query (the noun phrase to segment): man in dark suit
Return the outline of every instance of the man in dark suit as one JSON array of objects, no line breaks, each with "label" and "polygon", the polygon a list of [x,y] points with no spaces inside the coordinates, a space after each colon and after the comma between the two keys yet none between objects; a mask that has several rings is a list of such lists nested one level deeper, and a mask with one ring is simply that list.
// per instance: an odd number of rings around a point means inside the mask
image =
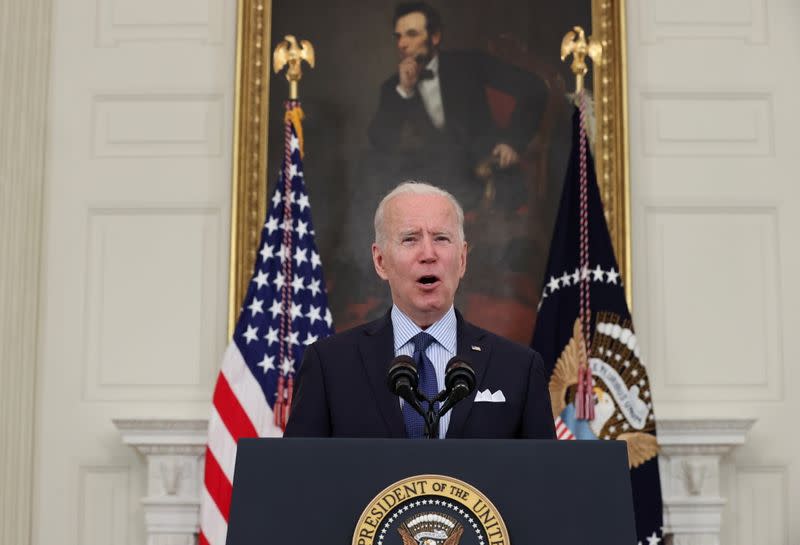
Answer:
[{"label": "man in dark suit", "polygon": [[439,188],[423,183],[407,182],[398,186],[382,200],[375,214],[375,241],[371,248],[376,273],[389,284],[394,306],[383,318],[309,345],[298,374],[296,389],[285,436],[394,437],[418,437],[422,435],[421,417],[389,391],[386,381],[390,360],[401,354],[414,356],[420,377],[420,388],[430,396],[444,389],[444,372],[447,362],[456,355],[469,362],[476,372],[476,390],[440,420],[439,437],[554,438],[554,424],[542,360],[537,353],[470,324],[453,307],[455,293],[466,270],[467,250],[463,229],[463,210],[453,196]]},{"label": "man in dark suit", "polygon": [[[366,160],[367,182],[380,187],[380,179],[434,179],[454,195],[468,211],[473,209],[483,195],[483,187],[474,174],[479,164],[491,161],[500,177],[513,175],[520,156],[537,126],[546,91],[544,84],[533,75],[501,62],[481,51],[441,51],[443,26],[439,12],[424,2],[410,2],[397,5],[394,18],[394,33],[399,59],[396,73],[387,79],[381,87],[378,108],[368,130],[371,151]],[[509,126],[501,129],[493,122],[487,97],[489,88],[502,92],[518,102]],[[499,188],[517,207],[520,199],[514,199],[510,180]]]}]

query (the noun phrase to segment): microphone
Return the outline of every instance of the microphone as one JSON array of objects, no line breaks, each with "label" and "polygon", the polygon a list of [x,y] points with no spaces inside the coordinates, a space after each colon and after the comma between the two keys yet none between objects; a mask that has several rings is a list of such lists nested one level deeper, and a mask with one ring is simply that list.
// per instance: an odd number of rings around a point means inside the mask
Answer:
[{"label": "microphone", "polygon": [[440,417],[445,414],[457,403],[468,396],[475,388],[475,373],[471,366],[459,356],[455,356],[448,362],[445,372],[445,391],[446,397],[444,402],[440,408],[438,415]]},{"label": "microphone", "polygon": [[419,414],[425,417],[424,411],[417,398],[418,374],[414,360],[410,357],[405,355],[401,355],[394,358],[391,362],[387,377],[387,386],[392,393],[400,397],[407,403]]}]

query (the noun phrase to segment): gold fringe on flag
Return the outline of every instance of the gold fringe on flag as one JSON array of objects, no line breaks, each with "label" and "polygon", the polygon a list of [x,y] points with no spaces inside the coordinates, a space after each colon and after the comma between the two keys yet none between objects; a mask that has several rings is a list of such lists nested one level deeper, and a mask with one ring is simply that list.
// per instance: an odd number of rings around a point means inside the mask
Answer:
[{"label": "gold fringe on flag", "polygon": [[299,143],[299,148],[301,159],[304,155],[304,141],[302,123],[301,123],[304,118],[304,112],[300,106],[296,106],[291,108],[288,108],[285,114],[285,123],[291,123],[298,137]]}]

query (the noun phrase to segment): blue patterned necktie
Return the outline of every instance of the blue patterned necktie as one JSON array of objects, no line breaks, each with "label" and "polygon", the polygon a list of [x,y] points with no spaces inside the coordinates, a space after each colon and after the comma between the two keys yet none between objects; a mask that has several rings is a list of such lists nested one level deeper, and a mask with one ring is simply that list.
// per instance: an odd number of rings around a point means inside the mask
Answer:
[{"label": "blue patterned necktie", "polygon": [[[435,398],[438,393],[436,372],[431,361],[425,353],[428,347],[435,341],[434,337],[427,333],[421,331],[410,340],[414,345],[413,358],[417,365],[419,380],[419,390],[429,399]],[[409,438],[424,438],[425,428],[424,418],[415,411],[409,404],[405,403],[403,407],[403,417]],[[428,403],[423,401],[419,404],[427,411]],[[433,406],[438,410],[438,402]]]}]

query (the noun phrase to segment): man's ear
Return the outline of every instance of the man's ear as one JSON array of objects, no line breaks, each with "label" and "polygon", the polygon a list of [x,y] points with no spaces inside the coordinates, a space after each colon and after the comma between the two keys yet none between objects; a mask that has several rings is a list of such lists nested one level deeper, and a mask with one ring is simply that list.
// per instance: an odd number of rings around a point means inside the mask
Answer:
[{"label": "man's ear", "polygon": [[372,243],[372,252],[373,262],[376,272],[381,279],[386,280],[388,279],[384,265],[384,257],[382,251],[376,243]]},{"label": "man's ear", "polygon": [[439,47],[441,40],[441,33],[442,32],[438,31],[431,35],[431,42],[434,47],[437,48]]},{"label": "man's ear", "polygon": [[466,241],[464,241],[462,246],[461,259],[460,274],[459,278],[463,278],[466,271],[467,258],[468,252],[468,245]]}]

